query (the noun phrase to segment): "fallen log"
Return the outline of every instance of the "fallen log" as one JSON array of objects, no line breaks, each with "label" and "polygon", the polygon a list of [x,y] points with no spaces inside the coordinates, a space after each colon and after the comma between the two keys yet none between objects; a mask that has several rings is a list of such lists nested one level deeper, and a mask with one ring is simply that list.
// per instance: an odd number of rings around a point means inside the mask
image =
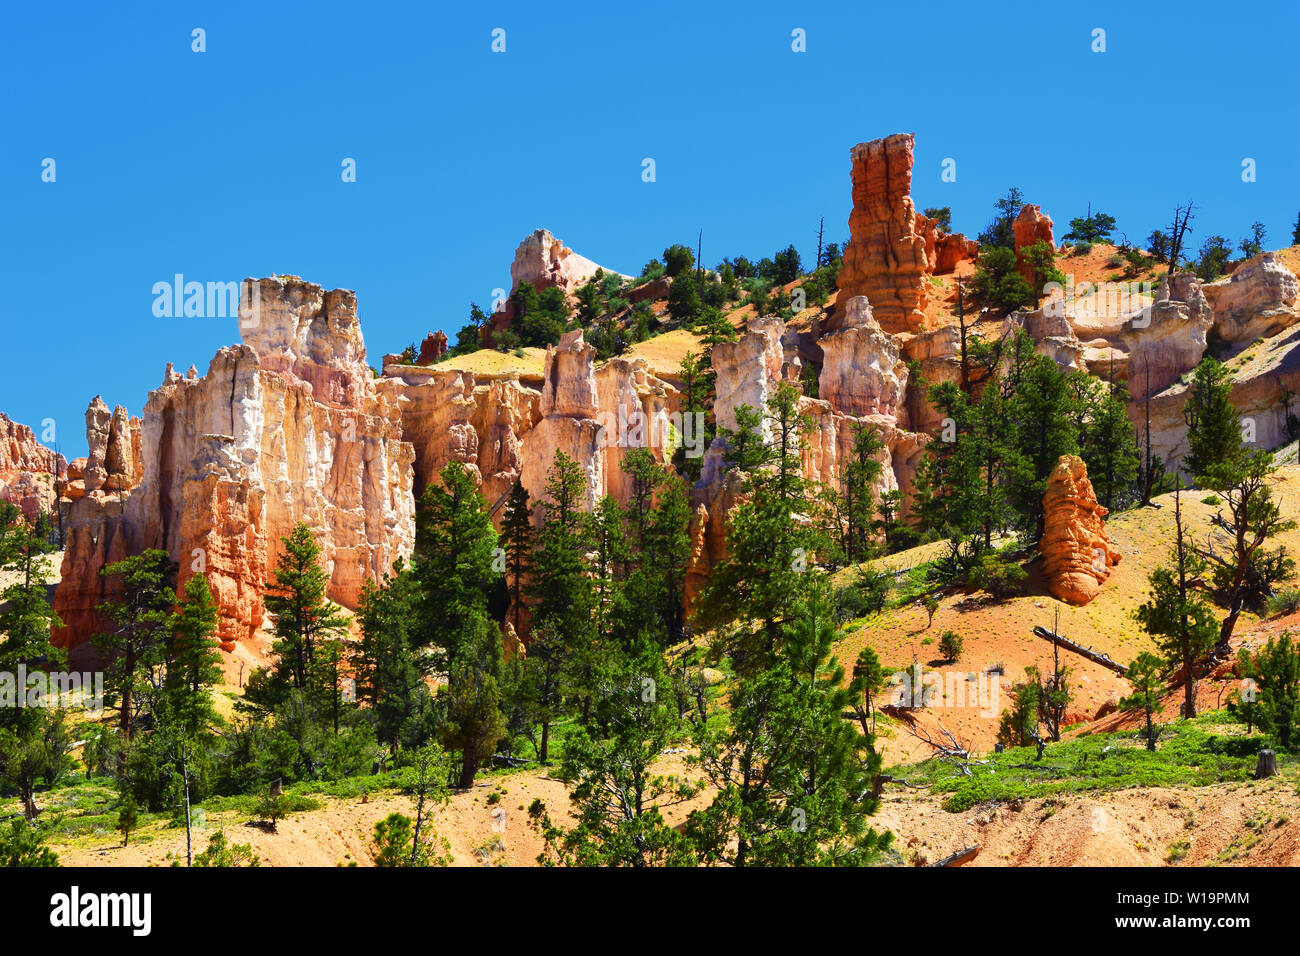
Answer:
[{"label": "fallen log", "polygon": [[1040,625],[1035,625],[1032,630],[1035,635],[1050,641],[1061,647],[1109,669],[1123,676],[1127,676],[1128,666],[1118,663],[1105,654],[1079,644],[1053,632],[1049,629]]},{"label": "fallen log", "polygon": [[930,867],[952,867],[961,866],[973,860],[979,854],[980,846],[976,844],[958,851],[951,855],[930,865]]}]

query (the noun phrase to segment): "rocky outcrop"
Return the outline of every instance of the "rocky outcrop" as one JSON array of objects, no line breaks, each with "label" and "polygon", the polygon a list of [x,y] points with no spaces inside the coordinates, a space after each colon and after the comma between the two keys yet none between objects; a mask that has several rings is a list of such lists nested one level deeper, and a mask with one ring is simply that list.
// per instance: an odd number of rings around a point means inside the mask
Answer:
[{"label": "rocky outcrop", "polygon": [[[131,488],[115,493],[88,480],[84,496],[69,507],[69,540],[55,606],[65,626],[54,634],[61,647],[76,647],[97,628],[96,607],[113,585],[97,573],[107,563],[145,548],[165,548],[180,564],[180,585],[193,573],[205,573],[221,611],[220,638],[226,649],[254,634],[264,620],[263,587],[278,557],[281,539],[299,521],[309,525],[321,546],[330,599],[354,608],[364,582],[387,571],[397,557],[411,553],[414,527],[413,448],[402,440],[399,409],[378,391],[368,367],[353,292],[324,289],[293,277],[246,281],[239,319],[246,343],[220,349],[205,375],[180,376],[169,365],[162,384],[150,394],[142,415],[140,478]],[[87,417],[90,452],[86,473],[100,460],[106,473],[124,457],[112,454],[123,443],[95,403]]]},{"label": "rocky outcrop", "polygon": [[1129,357],[1124,372],[1128,379],[1131,394],[1135,400],[1162,390],[1197,365],[1205,354],[1208,333],[1213,321],[1213,314],[1201,290],[1200,280],[1193,276],[1180,274],[1171,281],[1162,282],[1149,309],[1134,314],[1123,330],[1121,341]]},{"label": "rocky outcrop", "polygon": [[86,458],[74,460],[63,495],[75,501],[90,491],[122,492],[135,487],[142,480],[142,425],[140,417],[131,417],[123,406],[116,406],[111,413],[101,397],[97,395],[88,406],[85,416],[88,451]]},{"label": "rocky outcrop", "polygon": [[1017,328],[1022,328],[1036,341],[1038,353],[1051,358],[1062,368],[1088,371],[1084,358],[1085,349],[1062,310],[1053,307],[1050,301],[1047,306],[1031,311],[1020,311],[1012,313],[1004,322],[1003,331],[1004,336],[1010,334]]},{"label": "rocky outcrop", "polygon": [[931,261],[933,274],[943,275],[953,273],[961,263],[978,259],[979,243],[960,234],[945,233],[937,236],[934,245],[934,251]]},{"label": "rocky outcrop", "polygon": [[[1232,385],[1230,401],[1249,429],[1246,437],[1254,449],[1272,449],[1300,437],[1300,324],[1283,331],[1228,361]],[[1188,451],[1186,422],[1183,413],[1189,386],[1183,382],[1178,382],[1153,396],[1150,403],[1152,450],[1171,469],[1179,465]],[[1129,414],[1140,429],[1145,426],[1145,407],[1135,402]]]},{"label": "rocky outcrop", "polygon": [[[539,290],[557,285],[567,293],[573,293],[603,267],[576,253],[545,229],[538,229],[520,243],[510,268],[513,293],[522,282],[528,282]],[[607,274],[613,270],[604,269]]]},{"label": "rocky outcrop", "polygon": [[917,216],[910,194],[914,138],[912,134],[897,134],[855,146],[851,152],[852,197],[853,205],[849,221],[850,235],[838,281],[841,297],[845,300],[864,295],[871,302],[877,322],[886,333],[912,331],[925,327],[924,300],[927,273],[931,272],[924,228],[918,228]]},{"label": "rocky outcrop", "polygon": [[1026,204],[1012,223],[1015,250],[1017,257],[1017,270],[1028,282],[1033,283],[1035,276],[1035,269],[1023,258],[1023,249],[1038,242],[1045,242],[1054,251],[1053,221],[1041,209],[1038,205]]},{"label": "rocky outcrop", "polygon": [[447,354],[447,336],[441,331],[436,331],[428,334],[422,342],[417,359],[417,365],[431,365]]},{"label": "rocky outcrop", "polygon": [[[845,302],[845,325],[820,340],[824,358],[819,383],[822,398],[799,397],[798,410],[812,425],[800,438],[801,471],[809,481],[837,483],[845,456],[852,450],[856,425],[863,422],[875,428],[884,446],[878,454],[882,467],[876,494],[899,489],[909,493],[926,437],[899,427],[898,418],[907,380],[907,365],[900,361],[900,338],[886,334],[874,320],[866,299]],[[761,412],[782,383],[796,381],[797,350],[780,319],[769,316],[752,320],[737,341],[715,345],[713,355],[716,383],[715,418],[720,428],[737,428],[736,410],[743,404]],[[705,455],[700,479],[692,491],[696,509],[692,525],[692,559],[687,582],[688,602],[698,595],[714,564],[725,556],[728,515],[742,499],[740,478],[725,467],[726,438],[717,437]],[[760,425],[763,440],[773,439],[769,421]]]},{"label": "rocky outcrop", "polygon": [[[556,286],[565,292],[570,305],[576,304],[576,291],[599,271],[620,276],[624,280],[631,278],[605,268],[573,251],[547,230],[538,228],[518,245],[510,268],[512,297],[523,281],[540,290]],[[514,305],[508,299],[500,303],[491,316],[486,334],[489,342],[493,335],[507,329],[514,317]]]},{"label": "rocky outcrop", "polygon": [[1295,325],[1300,319],[1297,303],[1300,292],[1296,277],[1274,253],[1269,252],[1252,259],[1238,267],[1230,277],[1203,286],[1202,291],[1213,314],[1215,335],[1226,343],[1245,346]]},{"label": "rocky outcrop", "polygon": [[1098,503],[1084,463],[1078,456],[1067,455],[1060,458],[1049,477],[1043,502],[1045,513],[1044,532],[1039,547],[1043,562],[1043,571],[1050,593],[1058,599],[1074,605],[1084,605],[1094,598],[1121,557],[1120,551],[1112,545],[1106,533],[1104,519],[1109,511]]},{"label": "rocky outcrop", "polygon": [[462,461],[479,478],[484,495],[498,520],[502,503],[517,479],[535,500],[544,498],[548,474],[558,451],[578,461],[587,479],[587,508],[609,493],[624,502],[631,491],[621,465],[629,447],[648,447],[660,462],[671,454],[672,417],[678,410],[677,390],[651,373],[645,359],[617,357],[597,366],[595,350],[586,343],[581,330],[574,330],[548,350],[542,377],[529,380],[514,374],[494,378],[452,369],[389,368],[376,386],[400,411],[404,438],[414,446],[416,491],[423,489],[450,460]]},{"label": "rocky outcrop", "polygon": [[[840,303],[858,296],[868,297],[880,328],[889,333],[914,332],[926,328],[926,307],[931,293],[930,276],[953,272],[961,262],[976,258],[979,244],[959,234],[942,234],[937,224],[916,211],[910,195],[914,142],[914,134],[898,134],[858,145],[851,150],[852,208],[849,221],[850,235],[838,281]],[[828,329],[836,328],[843,315],[837,312]]]},{"label": "rocky outcrop", "polygon": [[906,363],[901,360],[898,340],[882,331],[866,298],[858,295],[845,304],[845,314],[839,330],[824,336],[820,341],[824,357],[819,379],[819,397],[839,413],[852,416],[884,416],[895,422],[907,388],[908,372]]},{"label": "rocky outcrop", "polygon": [[0,414],[0,499],[18,506],[29,520],[34,520],[42,512],[53,512],[57,499],[57,488],[67,481],[68,464],[63,457],[40,443],[30,427],[10,420],[7,416]]}]

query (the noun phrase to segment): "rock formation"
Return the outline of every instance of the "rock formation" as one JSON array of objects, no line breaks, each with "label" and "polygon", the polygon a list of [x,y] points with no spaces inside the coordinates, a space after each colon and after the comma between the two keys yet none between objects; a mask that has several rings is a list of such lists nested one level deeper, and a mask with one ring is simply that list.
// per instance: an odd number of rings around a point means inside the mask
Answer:
[{"label": "rock formation", "polygon": [[974,257],[978,246],[961,235],[939,237],[935,224],[916,212],[910,194],[914,138],[912,134],[899,134],[857,145],[851,150],[851,165],[853,208],[849,218],[850,238],[838,279],[840,302],[863,294],[871,303],[876,320],[884,331],[892,333],[917,331],[924,328],[929,276],[942,271],[952,271],[961,260]]},{"label": "rock formation", "polygon": [[63,457],[40,443],[30,427],[12,421],[6,416],[0,413],[0,499],[18,506],[29,520],[34,520],[40,512],[52,512],[56,506],[57,490],[67,479],[68,465]]},{"label": "rock formation", "polygon": [[[926,437],[900,427],[898,418],[907,380],[907,365],[900,361],[900,338],[883,332],[872,316],[872,310],[865,297],[846,300],[842,327],[819,340],[825,357],[819,382],[821,399],[799,398],[799,410],[813,425],[800,441],[803,477],[816,482],[837,483],[844,457],[851,451],[855,426],[861,421],[875,428],[885,447],[877,455],[883,466],[876,490],[879,495],[899,488],[909,492]],[[736,410],[743,404],[761,411],[782,382],[798,380],[792,366],[799,360],[782,321],[770,316],[753,319],[737,341],[717,344],[712,352],[716,383],[715,417],[720,428],[736,428]],[[725,439],[717,437],[705,456],[701,476],[692,493],[697,508],[692,525],[692,560],[687,579],[687,602],[694,600],[708,578],[711,567],[725,556],[727,517],[742,499],[739,479],[724,466]],[[768,423],[763,422],[764,439],[770,438]]]},{"label": "rock formation", "polygon": [[838,280],[840,295],[847,299],[863,295],[871,302],[878,324],[887,332],[910,331],[924,326],[924,283],[927,267],[925,235],[916,228],[916,216],[910,192],[914,137],[910,134],[896,134],[886,138],[857,145],[851,152],[853,205],[849,223],[851,236]]},{"label": "rock formation", "polygon": [[[1017,272],[1032,284],[1036,275],[1032,266],[1024,260],[1022,253],[1025,248],[1038,242],[1045,242],[1054,251],[1053,221],[1044,213],[1038,205],[1026,204],[1012,223],[1015,250],[1017,257]],[[1034,292],[1040,293],[1041,289]]]},{"label": "rock formation", "polygon": [[[620,276],[625,279],[631,278],[602,267],[573,251],[545,229],[537,229],[519,244],[510,268],[512,296],[522,282],[528,282],[538,291],[555,286],[563,289],[572,306],[576,301],[576,291],[599,271]],[[508,328],[513,316],[513,306],[507,298],[490,317],[488,336]]]},{"label": "rock formation", "polygon": [[430,365],[447,354],[447,337],[442,331],[436,331],[428,334],[422,342],[417,359],[417,365]]},{"label": "rock formation", "polygon": [[898,339],[881,331],[866,297],[858,296],[847,301],[841,327],[820,340],[824,358],[819,380],[819,396],[838,412],[853,416],[883,416],[895,422],[907,387],[908,372],[906,363],[901,360]]},{"label": "rock formation", "polygon": [[1215,335],[1225,342],[1244,347],[1296,324],[1300,317],[1297,308],[1297,299],[1300,294],[1296,276],[1290,272],[1274,253],[1269,252],[1252,259],[1238,267],[1230,277],[1203,286],[1202,291],[1213,314]]},{"label": "rock formation", "polygon": [[1097,502],[1084,462],[1078,456],[1066,455],[1060,458],[1049,477],[1044,499],[1045,529],[1039,548],[1043,558],[1043,570],[1050,593],[1061,600],[1074,605],[1084,605],[1096,596],[1122,554],[1110,543],[1103,521],[1109,511]]},{"label": "rock formation", "polygon": [[422,490],[450,460],[463,461],[480,480],[482,492],[499,520],[499,508],[516,480],[520,480],[534,500],[544,498],[547,476],[558,450],[577,461],[587,477],[587,507],[592,507],[606,493],[624,500],[629,490],[621,464],[628,447],[649,447],[659,461],[671,454],[669,420],[678,409],[677,389],[650,373],[645,359],[615,358],[597,367],[595,350],[586,343],[581,330],[574,330],[547,351],[542,378],[529,380],[517,375],[485,376],[455,369],[391,367],[375,385],[400,411],[404,439],[414,446],[416,491]]},{"label": "rock formation", "polygon": [[220,349],[204,376],[180,376],[169,365],[163,383],[151,392],[142,417],[139,481],[115,493],[97,480],[101,469],[109,479],[126,456],[121,430],[99,402],[87,414],[89,448],[84,496],[70,506],[68,544],[54,606],[65,624],[54,636],[63,647],[76,647],[98,628],[96,605],[111,593],[112,583],[97,573],[106,564],[147,547],[164,548],[180,563],[180,585],[193,573],[205,572],[221,612],[220,638],[225,648],[253,635],[264,620],[262,590],[279,554],[281,538],[300,520],[314,530],[329,579],[328,597],[347,607],[354,607],[364,581],[386,572],[397,557],[411,552],[414,531],[413,448],[403,440],[398,408],[378,392],[368,367],[353,292],[328,291],[293,277],[246,281],[239,317],[245,343]]}]

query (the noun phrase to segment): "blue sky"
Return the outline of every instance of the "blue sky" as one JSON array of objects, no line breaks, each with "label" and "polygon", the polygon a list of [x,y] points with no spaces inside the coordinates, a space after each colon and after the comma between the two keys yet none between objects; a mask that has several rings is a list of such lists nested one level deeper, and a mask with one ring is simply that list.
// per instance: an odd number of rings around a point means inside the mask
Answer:
[{"label": "blue sky", "polygon": [[[918,135],[913,191],[917,206],[950,205],[956,229],[974,234],[988,222],[993,200],[1014,184],[1062,225],[1092,201],[1136,241],[1164,222],[1175,204],[1191,198],[1200,206],[1191,242],[1217,232],[1236,242],[1255,219],[1266,223],[1271,247],[1287,244],[1300,204],[1295,46],[1300,17],[1295,4],[1210,5],[1042,4],[537,4],[234,3],[9,4],[0,29],[4,130],[0,137],[1,412],[34,426],[53,418],[60,449],[71,458],[85,452],[83,409],[95,393],[138,414],[168,361],[203,372],[216,348],[238,340],[234,319],[156,319],[151,286],[178,273],[205,282],[291,272],[326,286],[356,289],[370,360],[440,327],[455,336],[473,299],[486,307],[495,287],[508,286],[512,250],[531,229],[545,226],[581,253],[619,271],[634,272],[669,243],[703,237],[706,263],[737,253],[759,258],[792,242],[811,260],[820,215],[832,241],[848,238],[850,146],[899,131]],[[940,182],[941,161],[957,160],[957,182]],[[357,183],[340,180],[344,157],[357,160]],[[506,30],[506,53],[491,52],[491,30]],[[1245,156],[1257,161],[1257,182],[1240,180]],[[806,30],[807,53],[790,50],[794,28]],[[657,182],[641,181],[644,157],[655,158]],[[56,160],[56,182],[41,182],[42,160]],[[190,50],[195,27],[206,30],[206,53]],[[1097,27],[1106,29],[1106,53],[1089,49]]]}]

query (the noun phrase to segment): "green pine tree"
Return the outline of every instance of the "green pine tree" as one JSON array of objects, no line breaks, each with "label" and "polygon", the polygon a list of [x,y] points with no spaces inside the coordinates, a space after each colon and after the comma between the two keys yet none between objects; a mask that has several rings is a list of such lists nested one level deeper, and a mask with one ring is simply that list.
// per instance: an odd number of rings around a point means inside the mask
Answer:
[{"label": "green pine tree", "polygon": [[299,690],[308,690],[314,673],[315,656],[321,644],[334,638],[347,628],[349,617],[338,611],[326,596],[328,577],[320,564],[321,549],[308,525],[300,522],[281,540],[283,550],[274,569],[274,583],[268,583],[264,601],[272,620],[273,649],[278,658],[277,672]]}]

